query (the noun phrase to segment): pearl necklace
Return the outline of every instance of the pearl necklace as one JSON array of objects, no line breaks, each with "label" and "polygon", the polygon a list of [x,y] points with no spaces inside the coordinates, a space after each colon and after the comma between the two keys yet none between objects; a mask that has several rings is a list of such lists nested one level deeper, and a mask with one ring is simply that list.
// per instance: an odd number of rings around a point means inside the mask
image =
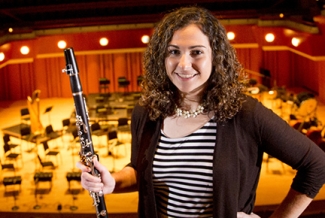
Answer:
[{"label": "pearl necklace", "polygon": [[205,108],[201,105],[199,105],[195,111],[193,111],[183,110],[179,108],[176,105],[176,116],[179,117],[183,116],[183,114],[185,118],[189,118],[192,117],[194,118],[203,113],[204,109]]}]

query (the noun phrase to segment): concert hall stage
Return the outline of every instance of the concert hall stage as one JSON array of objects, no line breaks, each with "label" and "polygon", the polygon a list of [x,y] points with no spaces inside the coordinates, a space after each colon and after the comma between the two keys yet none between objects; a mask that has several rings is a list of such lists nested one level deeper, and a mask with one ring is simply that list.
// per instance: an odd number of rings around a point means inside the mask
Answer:
[{"label": "concert hall stage", "polygon": [[[116,123],[119,118],[128,118],[130,121],[132,111],[139,98],[139,93],[130,93],[126,94],[122,93],[106,94],[94,93],[96,94],[90,94],[85,97],[86,99],[89,118],[90,123],[98,122],[100,123],[105,122],[109,122]],[[25,123],[19,123],[12,126],[9,126],[2,129],[2,134],[7,134],[13,137],[20,139],[36,142],[36,138],[32,138],[32,136],[28,133],[28,129],[30,129],[30,125]],[[75,119],[75,115],[73,111],[70,115],[71,123],[73,123]],[[49,113],[49,120],[48,125],[51,124],[52,126],[50,115]],[[22,135],[22,130],[26,133]]]},{"label": "concert hall stage", "polygon": [[[46,157],[42,145],[24,140],[20,140],[20,129],[27,126],[21,124],[20,109],[26,107],[26,100],[10,102],[0,102],[0,115],[1,119],[0,126],[0,138],[5,134],[11,134],[11,142],[20,145],[13,151],[22,153],[23,166],[19,162],[11,161],[15,165],[16,171],[2,170],[0,175],[2,181],[4,177],[21,176],[21,185],[9,185],[5,188],[2,182],[0,186],[0,217],[53,218],[62,218],[69,217],[88,218],[95,216],[95,209],[92,205],[92,200],[88,192],[82,189],[79,181],[68,182],[66,177],[69,172],[79,172],[75,166],[79,158],[78,151],[81,145],[72,141],[72,135],[66,134],[60,138],[48,142],[51,149],[55,149],[59,151],[62,158],[58,160],[54,157]],[[254,211],[262,217],[267,217],[286,195],[295,173],[288,165],[283,168],[279,161],[273,160],[268,163],[268,170],[266,170],[266,162],[263,162],[260,181],[257,191],[256,206]],[[87,102],[92,122],[98,121],[104,124],[116,126],[118,117],[130,117],[130,112],[138,97],[137,93],[126,95],[122,93],[113,94],[105,99],[97,98],[102,97],[99,93],[87,95]],[[119,170],[129,163],[131,154],[130,133],[119,133],[119,140],[123,142],[123,146],[119,148],[113,156],[108,153],[107,136],[92,136],[93,143],[98,153],[101,163],[110,171]],[[41,121],[43,126],[52,125],[54,130],[62,130],[62,120],[68,118],[73,119],[74,104],[72,98],[62,98],[40,99]],[[138,197],[136,192],[130,193],[106,195],[105,199],[110,218],[131,217],[136,217]],[[301,218],[308,218],[325,217],[325,187],[320,192]],[[33,177],[35,172],[53,172],[52,183],[42,182],[36,187]],[[51,161],[55,164],[55,168],[42,168],[37,158],[37,154],[46,161]],[[318,108],[320,120],[325,124],[325,107],[322,103]],[[93,115],[100,105],[108,109],[98,117]],[[54,107],[49,114],[42,113],[50,106]],[[0,152],[2,164],[4,162],[3,148]],[[4,145],[2,139],[0,145]]]}]

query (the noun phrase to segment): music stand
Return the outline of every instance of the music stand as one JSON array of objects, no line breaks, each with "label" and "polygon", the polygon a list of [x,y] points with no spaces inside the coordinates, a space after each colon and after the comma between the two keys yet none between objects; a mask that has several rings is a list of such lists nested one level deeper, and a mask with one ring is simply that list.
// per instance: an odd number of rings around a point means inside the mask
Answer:
[{"label": "music stand", "polygon": [[50,113],[48,112],[52,112],[51,111],[53,107],[54,106],[49,106],[51,107],[47,107],[45,110],[44,114],[48,113],[49,120],[49,124],[51,124]]},{"label": "music stand", "polygon": [[99,86],[100,90],[99,90],[101,94],[102,90],[103,89],[104,89],[104,93],[106,93],[109,86],[108,85],[110,84],[110,80],[109,80],[106,78],[100,78],[99,81]]}]

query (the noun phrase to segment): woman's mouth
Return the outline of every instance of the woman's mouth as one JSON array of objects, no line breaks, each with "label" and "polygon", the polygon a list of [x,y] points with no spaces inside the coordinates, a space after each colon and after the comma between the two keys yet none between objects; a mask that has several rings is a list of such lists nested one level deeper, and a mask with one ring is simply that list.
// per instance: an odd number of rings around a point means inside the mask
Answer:
[{"label": "woman's mouth", "polygon": [[175,73],[180,77],[186,79],[192,78],[198,74],[187,74]]}]

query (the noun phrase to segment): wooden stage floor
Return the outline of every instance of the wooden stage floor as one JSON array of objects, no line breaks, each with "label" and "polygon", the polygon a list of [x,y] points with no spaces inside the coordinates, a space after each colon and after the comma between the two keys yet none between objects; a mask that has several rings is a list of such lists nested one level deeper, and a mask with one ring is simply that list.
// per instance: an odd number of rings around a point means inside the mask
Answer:
[{"label": "wooden stage floor", "polygon": [[[18,185],[4,187],[2,183],[0,186],[0,217],[6,217],[9,213],[11,217],[84,217],[84,215],[91,215],[95,213],[95,209],[92,205],[92,200],[87,191],[83,190],[78,181],[71,181],[71,192],[66,178],[66,173],[72,171],[77,171],[75,165],[79,158],[77,154],[77,150],[68,149],[71,145],[71,135],[66,135],[61,139],[57,139],[49,142],[50,148],[58,148],[61,154],[62,160],[54,158],[49,160],[53,161],[58,166],[54,169],[45,169],[54,173],[52,187],[48,182],[40,183],[36,193],[33,178],[35,172],[41,170],[36,155],[38,154],[44,158],[44,150],[41,145],[37,145],[11,137],[12,142],[20,144],[22,153],[23,165],[19,162],[14,162],[17,169],[16,172],[1,170],[1,182],[3,177],[16,175],[20,175],[22,178],[21,190]],[[289,188],[295,173],[290,167],[286,166],[283,172],[281,163],[276,160],[272,160],[269,164],[267,171],[264,162],[263,165],[259,186],[257,191],[256,210],[262,213],[271,209],[281,201]],[[41,114],[41,120],[43,125],[52,124],[55,130],[62,129],[62,119],[69,118],[73,110],[74,105],[72,98],[60,98],[40,99],[41,112],[50,106],[54,106],[50,114]],[[128,193],[124,194],[114,194],[105,196],[108,211],[112,217],[136,217],[137,205],[137,193]],[[20,109],[26,106],[26,101],[17,101],[13,102],[0,102],[0,129],[11,127],[20,123]],[[106,145],[107,141],[106,137],[93,137],[93,142],[102,162],[109,170],[113,170],[113,158],[108,154]],[[118,150],[115,161],[116,165],[116,171],[122,168],[129,162],[130,154],[130,134],[120,134],[119,137],[125,144],[127,148],[126,154],[123,149]],[[314,212],[325,212],[325,188],[322,188],[310,209]],[[325,125],[325,104],[320,104],[318,108],[318,117]],[[1,148],[1,161],[3,161],[3,151]],[[18,206],[18,210],[13,210],[14,206]],[[113,126],[117,121],[110,121]],[[1,130],[0,135],[2,140],[3,134]],[[3,141],[1,140],[0,145],[3,146]],[[36,205],[41,206],[36,209]],[[17,148],[17,152],[21,151]]]}]

